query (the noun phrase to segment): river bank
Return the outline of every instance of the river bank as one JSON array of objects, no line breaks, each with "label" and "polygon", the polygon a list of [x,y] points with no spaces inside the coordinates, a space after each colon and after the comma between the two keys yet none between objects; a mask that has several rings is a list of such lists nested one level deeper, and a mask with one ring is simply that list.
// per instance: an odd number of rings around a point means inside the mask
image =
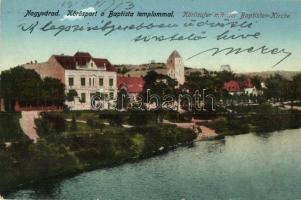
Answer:
[{"label": "river bank", "polygon": [[[37,183],[41,180],[47,180],[54,179],[58,177],[68,177],[86,171],[120,165],[129,162],[136,162],[142,159],[165,153],[180,146],[190,145],[197,136],[192,130],[179,128],[174,125],[162,125],[158,126],[151,121],[143,126],[137,126],[130,128],[125,128],[118,125],[118,117],[115,116],[111,118],[111,126],[103,126],[100,122],[104,119],[96,118],[89,118],[86,123],[80,123],[76,120],[69,122],[64,119],[68,113],[43,113],[41,117],[36,122],[37,132],[40,138],[34,143],[28,139],[24,139],[20,132],[20,139],[16,138],[12,141],[10,146],[1,145],[0,152],[0,169],[1,175],[0,192],[7,192],[18,188]],[[16,114],[16,122],[20,115]],[[76,116],[79,120],[84,116]],[[88,116],[94,115],[99,113],[93,113]]]},{"label": "river bank", "polygon": [[206,199],[210,200],[219,199],[271,199],[275,200],[290,199],[299,199],[301,195],[300,189],[301,181],[301,163],[300,144],[301,140],[300,129],[296,130],[288,130],[270,133],[267,137],[251,133],[242,135],[227,136],[221,141],[204,141],[195,143],[194,148],[179,148],[175,151],[138,162],[126,164],[111,168],[105,168],[82,173],[78,175],[54,182],[46,182],[37,186],[19,190],[9,194],[5,197],[11,199],[72,199],[76,200],[85,199],[109,199],[113,200],[126,199],[136,200],[161,199],[171,200],[178,199],[186,199],[193,200]]},{"label": "river bank", "polygon": [[[34,183],[44,179],[48,180],[59,177],[68,177],[86,171],[120,165],[129,162],[135,162],[173,150],[180,146],[189,146],[196,140],[205,140],[201,135],[197,135],[194,126],[200,127],[200,131],[210,136],[214,134],[214,138],[221,138],[227,135],[237,135],[252,132],[259,134],[267,134],[275,130],[300,128],[301,118],[300,112],[294,111],[280,111],[274,108],[262,106],[255,112],[251,109],[242,110],[234,115],[222,115],[212,120],[194,120],[187,118],[187,114],[183,115],[181,123],[168,121],[168,124],[159,122],[160,115],[155,112],[140,113],[72,112],[60,112],[42,113],[40,118],[35,121],[36,128],[39,138],[35,144],[23,135],[18,123],[20,115],[16,113],[1,113],[0,117],[7,125],[2,127],[0,133],[13,133],[13,135],[7,134],[2,134],[0,149],[0,169],[2,180],[0,184],[0,191],[5,192]],[[179,119],[178,113],[169,117]],[[193,120],[193,123],[185,122]],[[11,145],[6,145],[7,141]]]}]

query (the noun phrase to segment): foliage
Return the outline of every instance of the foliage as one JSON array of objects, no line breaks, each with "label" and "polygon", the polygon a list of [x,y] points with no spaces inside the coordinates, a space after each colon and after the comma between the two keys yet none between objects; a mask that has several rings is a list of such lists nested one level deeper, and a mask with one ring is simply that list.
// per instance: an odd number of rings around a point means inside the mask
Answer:
[{"label": "foliage", "polygon": [[109,121],[110,125],[115,126],[121,126],[123,122],[124,123],[127,119],[128,115],[125,113],[114,111],[106,111],[108,112],[103,112],[99,114],[99,118],[101,119],[105,119]]},{"label": "foliage", "polygon": [[87,120],[87,125],[92,128],[97,129],[103,130],[102,129],[106,126],[104,124],[99,122],[99,121],[96,120],[98,119],[90,118],[88,119]]},{"label": "foliage", "polygon": [[136,126],[145,126],[149,124],[149,123],[153,123],[156,122],[157,117],[154,112],[142,111],[131,111],[128,120],[129,124]]},{"label": "foliage", "polygon": [[65,119],[62,114],[53,112],[54,113],[50,113],[44,112],[45,113],[41,113],[41,118],[35,120],[36,126],[37,126],[37,130],[39,134],[47,136],[48,135],[53,135],[59,134],[65,131],[67,127],[67,124]]},{"label": "foliage", "polygon": [[70,126],[69,130],[72,131],[77,131],[78,129],[75,116],[73,114],[72,119],[70,125]]},{"label": "foliage", "polygon": [[0,169],[1,173],[0,192],[3,192],[19,185],[22,184],[58,176],[63,175],[71,174],[81,169],[81,167],[77,159],[72,152],[71,152],[63,145],[58,142],[56,143],[51,143],[45,140],[40,139],[37,144],[34,144],[26,142],[21,142],[14,144],[8,149],[0,149]]},{"label": "foliage", "polygon": [[123,75],[130,71],[129,69],[124,66],[123,65],[122,69],[118,68],[117,71],[118,74],[122,74]]},{"label": "foliage", "polygon": [[176,80],[172,79],[168,76],[160,74],[154,71],[149,71],[146,76],[143,78],[145,82],[144,87],[142,94],[143,94],[145,100],[148,101],[147,96],[147,90],[150,90],[150,94],[154,94],[159,96],[161,98],[166,95],[173,95],[177,94],[177,90],[176,87],[178,84]]},{"label": "foliage", "polygon": [[66,95],[66,100],[70,102],[72,102],[76,99],[74,98],[78,96],[78,95],[77,91],[73,89],[71,91],[70,89]]},{"label": "foliage", "polygon": [[43,81],[41,78],[34,70],[28,69],[27,69],[20,66],[7,70],[1,72],[0,79],[0,94],[4,99],[6,110],[13,111],[13,108],[16,101],[18,101],[22,107],[27,105],[38,106],[44,105],[45,106],[52,105],[56,105],[60,106],[63,105],[65,97],[64,94],[65,86],[59,80],[47,77]]},{"label": "foliage", "polygon": [[261,82],[262,81],[260,77],[257,75],[255,77],[254,75],[251,79],[252,83],[255,87],[257,90],[261,90],[262,89]]},{"label": "foliage", "polygon": [[0,143],[9,142],[16,142],[22,140],[27,140],[27,138],[21,129],[21,128],[19,124],[20,114],[14,113],[0,112]]},{"label": "foliage", "polygon": [[290,81],[289,81],[285,79],[281,76],[278,74],[273,75],[275,76],[270,76],[266,81],[266,86],[267,88],[265,92],[267,96],[267,98],[276,100],[277,101],[281,101],[285,100],[290,99],[291,96],[290,91]]}]

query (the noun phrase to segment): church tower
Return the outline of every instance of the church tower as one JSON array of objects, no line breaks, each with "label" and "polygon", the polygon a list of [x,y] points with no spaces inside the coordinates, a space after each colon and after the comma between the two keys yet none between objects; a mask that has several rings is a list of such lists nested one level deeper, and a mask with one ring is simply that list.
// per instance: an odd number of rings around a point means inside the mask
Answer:
[{"label": "church tower", "polygon": [[183,59],[179,53],[175,50],[176,51],[173,51],[169,57],[168,57],[166,65],[167,67],[167,75],[172,78],[176,80],[178,80],[177,81],[179,85],[183,85],[185,81],[184,63]]}]

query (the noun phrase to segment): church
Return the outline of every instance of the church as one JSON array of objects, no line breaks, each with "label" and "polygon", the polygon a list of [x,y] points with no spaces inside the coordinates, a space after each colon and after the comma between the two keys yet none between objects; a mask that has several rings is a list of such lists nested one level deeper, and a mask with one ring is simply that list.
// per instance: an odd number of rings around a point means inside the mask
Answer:
[{"label": "church", "polygon": [[183,85],[185,81],[185,80],[184,61],[180,54],[176,50],[172,52],[168,58],[166,63],[167,71],[167,75],[173,79],[175,79],[178,83],[179,85]]}]

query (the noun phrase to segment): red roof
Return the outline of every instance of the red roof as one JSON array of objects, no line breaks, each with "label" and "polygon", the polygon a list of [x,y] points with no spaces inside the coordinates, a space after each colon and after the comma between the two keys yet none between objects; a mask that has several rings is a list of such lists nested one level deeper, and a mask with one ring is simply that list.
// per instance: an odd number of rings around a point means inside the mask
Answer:
[{"label": "red roof", "polygon": [[78,65],[86,65],[86,63],[90,61],[92,58],[90,54],[86,52],[77,52],[74,56],[74,58]]},{"label": "red roof", "polygon": [[225,89],[229,92],[236,92],[240,91],[239,83],[235,81],[231,80],[231,81],[224,83],[224,89]]},{"label": "red roof", "polygon": [[85,52],[78,52],[73,56],[76,57],[86,57],[91,58],[93,57],[89,54],[91,53]]},{"label": "red roof", "polygon": [[253,88],[253,85],[250,78],[248,78],[246,79],[240,83],[240,87],[243,88]]},{"label": "red roof", "polygon": [[124,89],[126,89],[128,93],[141,93],[143,90],[144,85],[144,81],[143,78],[137,77],[117,77],[117,85],[118,89],[126,88]]},{"label": "red roof", "polygon": [[106,71],[115,71],[115,67],[111,65],[111,64],[107,59],[99,58],[93,58],[89,53],[85,52],[77,52],[74,56],[56,55],[54,55],[54,57],[60,65],[62,65],[63,68],[68,69],[75,70],[76,68],[76,64],[84,66],[85,65],[92,60],[96,65],[99,68],[104,68],[104,66],[106,67]]},{"label": "red roof", "polygon": [[76,68],[76,64],[75,60],[73,56],[72,56],[56,55],[54,55],[54,57],[60,65],[64,67],[66,69],[74,69]]},{"label": "red roof", "polygon": [[107,59],[97,58],[92,58],[92,59],[98,68],[102,68],[106,67],[107,72],[108,71],[110,71],[114,72],[115,71],[115,67],[111,65],[111,64]]}]

